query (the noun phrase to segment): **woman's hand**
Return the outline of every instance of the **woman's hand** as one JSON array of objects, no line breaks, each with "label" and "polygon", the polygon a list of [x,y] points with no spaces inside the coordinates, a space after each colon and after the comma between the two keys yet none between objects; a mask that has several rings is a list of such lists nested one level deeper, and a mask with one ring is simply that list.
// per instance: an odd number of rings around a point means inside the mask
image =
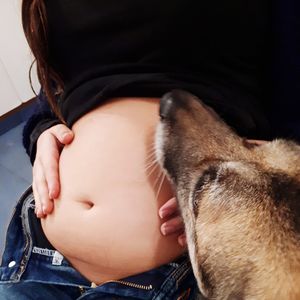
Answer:
[{"label": "woman's hand", "polygon": [[60,124],[52,127],[43,132],[38,139],[37,146],[36,156],[33,167],[33,182],[32,187],[35,200],[35,214],[40,218],[52,212],[53,208],[53,199],[57,198],[60,192],[59,171],[59,159],[60,153],[64,145],[71,143],[74,137],[73,133],[69,128],[62,124]]},{"label": "woman's hand", "polygon": [[178,242],[181,246],[185,247],[186,245],[186,237],[184,231],[184,226],[182,218],[179,213],[178,206],[176,198],[172,198],[166,202],[159,210],[159,216],[165,221],[161,226],[161,231],[163,235],[166,235],[174,233],[178,233]]}]

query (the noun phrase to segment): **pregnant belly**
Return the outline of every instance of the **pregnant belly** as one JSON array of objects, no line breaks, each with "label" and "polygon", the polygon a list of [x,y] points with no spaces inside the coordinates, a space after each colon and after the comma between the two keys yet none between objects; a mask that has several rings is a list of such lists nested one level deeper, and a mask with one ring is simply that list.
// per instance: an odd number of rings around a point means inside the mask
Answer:
[{"label": "pregnant belly", "polygon": [[101,283],[108,280],[118,279],[142,272],[171,261],[183,253],[184,249],[177,244],[177,235],[172,235],[165,237],[159,232],[162,222],[157,214],[160,206],[172,197],[172,191],[159,166],[154,162],[153,145],[155,127],[158,121],[158,99],[125,99],[114,99],[87,114],[74,124],[73,129],[75,136],[74,141],[62,151],[59,165],[60,171],[61,192],[59,198],[54,201],[54,212],[42,220],[43,229],[47,237],[54,247],[66,257],[76,269],[92,282]]}]

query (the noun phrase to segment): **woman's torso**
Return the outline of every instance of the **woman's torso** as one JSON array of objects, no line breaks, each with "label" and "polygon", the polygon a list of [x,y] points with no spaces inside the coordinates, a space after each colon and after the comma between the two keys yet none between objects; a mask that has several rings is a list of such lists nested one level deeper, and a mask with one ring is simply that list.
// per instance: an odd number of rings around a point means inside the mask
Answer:
[{"label": "woman's torso", "polygon": [[161,205],[172,197],[172,191],[166,180],[162,183],[163,176],[159,167],[153,163],[154,159],[153,146],[154,130],[158,120],[158,99],[114,99],[87,114],[76,122],[73,128],[75,135],[74,141],[63,149],[60,160],[60,170],[61,192],[60,197],[54,201],[55,206],[54,212],[42,221],[42,226],[47,237],[54,247],[66,257],[85,277],[94,282],[99,283],[108,280],[121,278],[147,270],[171,261],[185,251],[178,245],[176,234],[166,237],[160,233],[160,226],[162,222],[158,215],[158,210]]}]

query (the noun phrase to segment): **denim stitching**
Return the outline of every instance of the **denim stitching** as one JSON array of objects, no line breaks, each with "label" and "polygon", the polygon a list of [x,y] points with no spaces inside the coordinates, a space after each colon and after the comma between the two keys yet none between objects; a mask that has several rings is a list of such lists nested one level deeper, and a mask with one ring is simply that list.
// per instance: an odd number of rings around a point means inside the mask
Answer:
[{"label": "denim stitching", "polygon": [[181,283],[181,282],[188,274],[190,270],[188,269],[190,268],[187,268],[176,281],[176,288],[178,288],[180,283]]},{"label": "denim stitching", "polygon": [[182,272],[184,272],[187,268],[188,270],[189,264],[187,261],[184,261],[178,268],[173,271],[174,272],[169,275],[172,276],[173,279],[177,280],[177,276],[179,276],[180,277]]}]

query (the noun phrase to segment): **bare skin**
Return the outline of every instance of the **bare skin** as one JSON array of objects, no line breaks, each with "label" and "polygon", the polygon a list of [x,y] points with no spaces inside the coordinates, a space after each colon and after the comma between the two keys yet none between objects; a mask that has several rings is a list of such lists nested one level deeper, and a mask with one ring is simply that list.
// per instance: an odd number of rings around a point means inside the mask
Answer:
[{"label": "bare skin", "polygon": [[[36,158],[33,167],[33,182],[32,184],[36,207],[36,214],[38,218],[43,218],[52,213],[55,199],[59,198],[60,192],[59,167],[59,161],[60,153],[64,146],[71,144],[74,138],[74,132],[65,125],[63,124],[58,124],[43,132],[39,138],[37,144]],[[164,236],[178,232],[178,242],[182,247],[186,246],[186,238],[184,233],[182,233],[183,229],[182,219],[179,213],[176,199],[173,197],[161,206],[158,213],[162,220],[164,221],[161,226],[161,232]]]},{"label": "bare skin", "polygon": [[[34,168],[35,176],[47,174],[42,181],[45,185],[35,184],[34,188],[37,199],[37,213],[42,219],[42,227],[47,237],[54,247],[65,256],[78,271],[91,281],[99,284],[109,280],[122,278],[151,269],[171,261],[186,251],[182,220],[178,212],[176,200],[167,180],[162,180],[162,174],[158,165],[154,163],[153,141],[155,128],[158,121],[158,99],[115,99],[87,114],[75,123],[69,136],[71,142],[60,151],[62,139],[58,142],[53,133],[46,134],[39,140],[37,161]],[[52,147],[52,155],[58,163],[52,165],[52,173],[41,172],[41,166],[51,165],[43,162],[43,151]],[[59,194],[54,201],[48,197],[53,195],[51,178],[55,178],[54,191]],[[62,124],[58,129],[65,130]]]}]

